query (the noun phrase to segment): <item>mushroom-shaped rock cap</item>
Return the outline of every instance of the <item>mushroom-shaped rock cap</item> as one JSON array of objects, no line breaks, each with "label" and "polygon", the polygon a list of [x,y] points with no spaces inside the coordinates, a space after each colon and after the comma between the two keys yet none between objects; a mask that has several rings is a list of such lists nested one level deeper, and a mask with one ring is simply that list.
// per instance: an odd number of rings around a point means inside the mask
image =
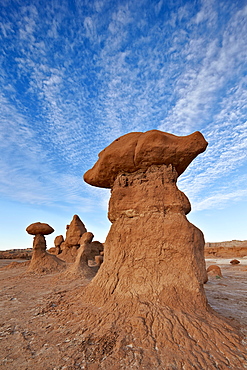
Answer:
[{"label": "mushroom-shaped rock cap", "polygon": [[54,229],[52,227],[45,223],[44,223],[37,222],[30,225],[26,228],[27,233],[32,234],[30,235],[35,235],[39,234],[44,235],[48,235],[54,232]]},{"label": "mushroom-shaped rock cap", "polygon": [[107,188],[111,188],[118,174],[124,172],[132,173],[140,169],[146,169],[152,165],[172,164],[176,169],[178,176],[182,174],[194,158],[200,153],[204,152],[208,144],[201,133],[197,131],[190,135],[186,136],[177,136],[157,130],[152,130],[144,133],[140,132],[135,132],[124,135],[117,139],[99,153],[99,158],[93,167],[84,174],[84,179],[88,184],[99,187]]}]

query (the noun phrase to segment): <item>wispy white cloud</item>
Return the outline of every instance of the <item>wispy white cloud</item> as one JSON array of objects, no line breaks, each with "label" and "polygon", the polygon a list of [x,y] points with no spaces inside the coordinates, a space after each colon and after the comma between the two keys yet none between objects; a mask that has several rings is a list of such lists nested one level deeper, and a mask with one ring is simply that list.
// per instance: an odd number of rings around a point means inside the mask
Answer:
[{"label": "wispy white cloud", "polygon": [[223,208],[230,202],[235,201],[233,202],[239,201],[243,199],[247,199],[247,190],[243,189],[241,190],[235,191],[225,194],[220,193],[207,197],[204,199],[200,201],[195,204],[194,211],[201,211],[207,209],[217,208],[218,209]]},{"label": "wispy white cloud", "polygon": [[[184,67],[182,72],[175,82],[174,91],[178,98],[175,104],[159,127],[162,130],[166,130],[172,127],[178,132],[188,133],[196,127],[203,127],[208,121],[217,107],[216,105],[219,101],[219,95],[227,91],[229,85],[238,75],[239,71],[246,62],[247,53],[246,46],[247,41],[245,36],[247,34],[246,7],[234,14],[225,28],[211,40],[203,35],[191,39],[187,46],[185,53],[187,59],[197,61],[197,64],[193,63],[187,63]],[[203,9],[201,11],[204,15],[206,20],[210,16],[210,12]],[[243,37],[239,37],[239,35],[244,35]]]},{"label": "wispy white cloud", "polygon": [[[1,131],[2,138],[0,148],[5,152],[2,175],[2,192],[8,196],[36,203],[58,202],[61,197],[67,204],[86,203],[88,208],[106,205],[109,193],[83,185],[82,175],[96,161],[98,152],[117,137],[130,131],[144,131],[157,128],[180,135],[201,129],[210,144],[205,154],[199,156],[180,179],[180,187],[203,208],[222,204],[219,194],[214,189],[222,176],[237,176],[236,168],[246,165],[246,81],[244,77],[244,66],[247,60],[246,19],[247,7],[232,4],[228,7],[215,1],[207,0],[195,7],[188,3],[170,10],[163,0],[154,3],[147,0],[137,3],[117,3],[111,6],[107,0],[87,3],[74,2],[73,9],[64,1],[56,1],[42,9],[36,1],[30,7],[19,5],[18,9],[5,10],[5,17],[0,18],[1,40],[4,46],[4,56],[1,60],[0,79],[3,90],[1,110],[5,118]],[[229,183],[224,188],[225,199],[238,199],[228,178]],[[245,197],[242,181],[237,191],[240,197]],[[11,181],[6,174],[11,172]]]}]

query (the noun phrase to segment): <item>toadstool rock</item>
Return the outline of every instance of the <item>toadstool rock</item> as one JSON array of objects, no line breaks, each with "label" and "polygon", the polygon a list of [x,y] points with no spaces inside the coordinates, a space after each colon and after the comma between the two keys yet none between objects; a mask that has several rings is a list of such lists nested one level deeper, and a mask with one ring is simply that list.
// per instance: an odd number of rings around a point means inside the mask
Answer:
[{"label": "toadstool rock", "polygon": [[124,369],[182,369],[195,367],[208,369],[219,368],[243,368],[246,363],[246,350],[237,331],[216,314],[208,305],[203,285],[207,278],[204,256],[204,237],[201,231],[187,220],[186,215],[190,210],[190,203],[186,195],[177,188],[177,179],[195,157],[206,149],[207,142],[199,132],[183,137],[152,130],[145,133],[131,133],[123,136],[116,140],[100,153],[98,161],[84,176],[85,181],[93,186],[111,188],[108,216],[112,224],[104,245],[104,261],[97,274],[81,294],[83,332],[83,344],[82,349],[85,363],[94,362],[98,368],[113,369],[117,363]]},{"label": "toadstool rock", "polygon": [[59,247],[60,246],[63,241],[64,243],[64,239],[63,235],[59,235],[58,237],[57,235],[54,241],[54,243],[55,247]]},{"label": "toadstool rock", "polygon": [[198,154],[204,152],[208,144],[200,132],[196,132],[190,135],[182,137],[177,136],[157,130],[152,130],[144,133],[139,132],[127,134],[117,139],[99,154],[99,159],[93,167],[84,174],[84,179],[88,184],[99,187],[108,188],[112,187],[116,178],[119,173],[132,173],[138,170],[146,170],[152,165],[160,165],[164,164],[168,166],[170,163],[175,168],[178,176],[182,174],[191,162]]},{"label": "toadstool rock", "polygon": [[42,235],[48,235],[54,232],[54,229],[52,227],[45,223],[44,223],[37,222],[30,225],[26,228],[27,233],[33,235],[41,234]]},{"label": "toadstool rock", "polygon": [[28,227],[27,227],[26,231],[30,234],[37,233],[34,238],[33,243],[33,251],[31,260],[27,270],[27,272],[39,273],[48,273],[61,270],[65,267],[65,262],[60,260],[54,255],[47,253],[46,248],[46,241],[44,236],[52,233],[55,230],[47,224],[42,223],[38,223],[32,224]]}]

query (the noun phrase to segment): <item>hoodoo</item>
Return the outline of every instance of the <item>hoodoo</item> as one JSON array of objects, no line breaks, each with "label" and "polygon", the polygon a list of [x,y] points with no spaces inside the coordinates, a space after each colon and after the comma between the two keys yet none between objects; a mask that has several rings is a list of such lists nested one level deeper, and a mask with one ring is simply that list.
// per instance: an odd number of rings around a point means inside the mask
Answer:
[{"label": "hoodoo", "polygon": [[54,255],[47,253],[46,248],[46,241],[44,235],[48,235],[54,232],[54,230],[52,227],[45,223],[36,222],[28,226],[26,230],[28,234],[34,235],[33,245],[33,249],[32,258],[27,271],[37,273],[44,273],[51,272],[65,268],[65,262],[61,260]]},{"label": "hoodoo", "polygon": [[189,199],[176,187],[177,179],[197,155],[206,149],[207,143],[201,133],[197,132],[187,136],[181,137],[155,130],[143,133],[139,132],[125,135],[116,140],[100,153],[97,163],[84,176],[85,181],[93,186],[111,188],[108,216],[112,224],[104,246],[104,261],[97,274],[79,298],[83,307],[83,333],[82,358],[86,363],[94,364],[95,369],[219,369],[241,369],[246,363],[246,351],[237,332],[211,309],[207,302],[203,286],[207,276],[203,254],[204,240],[202,232],[188,221],[186,216],[191,210]]},{"label": "hoodoo", "polygon": [[74,215],[70,225],[67,225],[67,229],[65,241],[61,242],[59,246],[61,253],[59,254],[59,258],[69,263],[75,262],[75,261],[77,254],[78,249],[80,246],[80,239],[83,234],[87,232],[87,230],[85,226],[81,220],[78,215]]}]

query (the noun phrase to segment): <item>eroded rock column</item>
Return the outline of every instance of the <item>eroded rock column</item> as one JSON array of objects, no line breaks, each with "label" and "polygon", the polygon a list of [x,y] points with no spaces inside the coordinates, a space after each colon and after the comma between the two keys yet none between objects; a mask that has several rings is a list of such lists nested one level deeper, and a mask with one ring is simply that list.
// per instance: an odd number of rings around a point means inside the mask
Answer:
[{"label": "eroded rock column", "polygon": [[190,204],[185,194],[178,190],[176,185],[177,175],[176,170],[171,166],[162,165],[158,166],[150,166],[146,171],[140,170],[133,173],[119,174],[114,183],[110,200],[108,217],[112,223],[105,245],[105,261],[92,284],[96,288],[99,284],[99,290],[105,290],[100,295],[103,299],[102,303],[114,294],[122,299],[146,299],[159,302],[172,308],[184,308],[197,310],[201,307],[205,309],[206,301],[203,288],[203,284],[207,279],[204,259],[203,255],[204,239],[202,232],[189,222],[185,216],[190,210]]},{"label": "eroded rock column", "polygon": [[190,210],[189,199],[176,187],[177,178],[197,155],[205,150],[207,143],[201,134],[197,133],[184,137],[179,137],[154,130],[146,133],[132,133],[118,139],[100,153],[98,162],[85,175],[85,180],[93,185],[103,187],[111,187],[111,194],[108,217],[112,223],[104,248],[104,261],[95,277],[79,298],[84,306],[82,317],[84,330],[82,352],[86,363],[91,362],[100,369],[118,368],[123,369],[192,369],[222,369],[226,368],[237,369],[246,364],[246,353],[238,333],[209,307],[204,293],[203,284],[207,279],[203,252],[204,240],[202,232],[187,220],[186,215]]}]

